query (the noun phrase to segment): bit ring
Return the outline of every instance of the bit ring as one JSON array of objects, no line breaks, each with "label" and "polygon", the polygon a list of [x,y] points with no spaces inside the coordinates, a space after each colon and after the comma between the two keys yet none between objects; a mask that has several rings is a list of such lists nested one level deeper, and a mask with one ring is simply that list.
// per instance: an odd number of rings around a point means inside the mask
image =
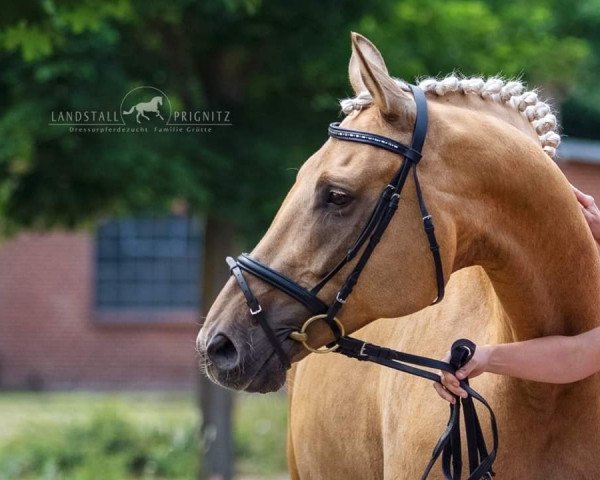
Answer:
[{"label": "bit ring", "polygon": [[[336,350],[339,346],[337,344],[331,347],[312,348],[308,343],[308,335],[306,331],[309,325],[318,320],[326,318],[328,314],[320,314],[312,317],[305,321],[300,330],[300,331],[291,332],[289,336],[291,339],[302,343],[305,348],[311,352],[321,354],[329,353]],[[332,318],[339,328],[342,336],[345,335],[344,327],[340,320],[336,317]]]}]

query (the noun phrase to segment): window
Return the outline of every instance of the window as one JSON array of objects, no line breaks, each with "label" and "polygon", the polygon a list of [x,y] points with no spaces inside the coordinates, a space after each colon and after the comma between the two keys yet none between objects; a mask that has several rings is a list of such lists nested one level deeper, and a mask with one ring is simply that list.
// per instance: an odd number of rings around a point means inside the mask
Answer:
[{"label": "window", "polygon": [[169,216],[167,217],[147,217],[110,220],[102,223],[97,230],[96,269],[96,308],[100,310],[131,309],[199,309],[202,230],[198,220],[182,216]]}]

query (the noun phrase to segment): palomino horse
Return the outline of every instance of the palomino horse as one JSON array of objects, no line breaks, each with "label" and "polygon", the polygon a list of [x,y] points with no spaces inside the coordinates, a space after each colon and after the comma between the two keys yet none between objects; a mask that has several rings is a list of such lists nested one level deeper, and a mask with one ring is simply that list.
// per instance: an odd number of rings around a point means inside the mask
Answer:
[{"label": "palomino horse", "polygon": [[[454,338],[467,337],[478,343],[509,342],[556,334],[573,335],[600,324],[600,258],[568,183],[551,158],[558,141],[549,107],[515,81],[447,78],[420,82],[428,98],[429,128],[419,168],[423,192],[435,221],[447,285],[445,300],[430,307],[437,290],[431,257],[423,230],[413,182],[407,181],[399,208],[339,316],[346,330],[365,340],[412,353],[441,358]],[[428,382],[337,355],[311,355],[298,343],[289,338],[281,344],[295,363],[287,375],[289,394],[288,459],[293,479],[418,479],[444,424],[448,405],[438,398]],[[306,286],[315,284],[343,256],[366,221],[380,192],[400,165],[401,158],[385,150],[330,138],[304,165],[268,231],[251,255]],[[493,405],[499,420],[501,447],[495,469],[501,479],[600,479],[600,379],[597,375],[570,385],[550,385],[484,374],[472,383]],[[211,379],[227,387],[257,392],[275,391],[285,383],[286,369],[265,334],[256,324],[234,279],[230,279],[214,304],[198,337],[198,349]],[[353,33],[349,75],[356,97],[341,103],[347,116],[340,126],[393,138],[406,144],[411,137],[416,105],[405,84],[390,77],[380,52],[365,38]],[[270,324],[298,330],[308,316],[305,308],[285,294],[251,275],[246,277]],[[308,331],[311,345],[317,347],[332,341],[331,332],[322,322],[315,322]],[[331,280],[319,294],[324,301],[333,301],[350,264]]]},{"label": "palomino horse", "polygon": [[163,100],[162,96],[155,96],[148,102],[141,102],[131,107],[131,110],[121,112],[126,115],[131,114],[134,110],[137,112],[136,119],[137,123],[141,123],[140,120],[140,116],[147,120],[151,119],[144,114],[147,112],[155,113],[161,120],[164,120],[160,112],[158,107],[162,106]]}]

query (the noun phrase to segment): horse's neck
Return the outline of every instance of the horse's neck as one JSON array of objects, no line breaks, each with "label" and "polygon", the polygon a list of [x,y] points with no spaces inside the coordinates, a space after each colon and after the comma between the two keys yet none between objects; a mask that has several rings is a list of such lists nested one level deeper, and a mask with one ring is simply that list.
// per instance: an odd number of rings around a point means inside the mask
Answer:
[{"label": "horse's neck", "polygon": [[485,265],[486,272],[490,278],[501,305],[498,321],[497,340],[501,342],[522,340],[549,335],[575,335],[600,325],[600,311],[598,299],[600,295],[600,257],[592,242],[582,242],[580,233],[586,233],[586,225],[576,225],[570,233],[565,228],[562,235],[552,236],[554,232],[540,233],[538,246],[531,244],[529,248],[515,248],[507,243],[505,249],[494,249],[490,253],[497,257]]},{"label": "horse's neck", "polygon": [[[485,187],[478,192],[482,199],[477,202],[470,202],[471,208],[464,208],[459,230],[466,237],[459,240],[455,268],[472,264],[481,264],[490,278],[501,305],[498,321],[497,341],[514,341],[555,334],[572,335],[588,330],[600,324],[600,258],[598,250],[567,182],[554,164],[524,160],[515,170],[515,163],[507,164],[505,175],[484,182]],[[534,146],[514,154],[542,155]],[[463,199],[462,205],[470,204]]]}]

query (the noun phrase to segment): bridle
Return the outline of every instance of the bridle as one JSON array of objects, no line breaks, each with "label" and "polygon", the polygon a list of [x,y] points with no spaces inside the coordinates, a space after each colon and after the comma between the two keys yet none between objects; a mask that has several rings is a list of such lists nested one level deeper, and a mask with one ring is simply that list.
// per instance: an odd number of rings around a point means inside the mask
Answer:
[{"label": "bridle", "polygon": [[[427,102],[424,92],[420,88],[410,85],[417,109],[410,147],[390,138],[370,133],[345,129],[333,122],[327,131],[333,139],[366,144],[392,152],[403,157],[402,165],[382,192],[366,224],[355,242],[336,266],[311,289],[306,289],[291,279],[246,254],[241,255],[235,259],[228,257],[226,261],[246,300],[252,316],[257,320],[284,366],[292,365],[279,337],[283,332],[288,337],[303,344],[305,348],[316,353],[336,352],[358,360],[372,362],[440,383],[440,376],[421,367],[446,371],[453,373],[471,358],[475,351],[475,344],[463,338],[453,344],[449,363],[385,348],[345,335],[343,324],[336,316],[346,302],[367,263],[398,208],[401,193],[411,170],[424,228],[433,260],[437,287],[437,296],[433,304],[443,300],[445,286],[443,268],[432,218],[427,209],[419,182],[417,170],[428,127]],[[442,455],[442,470],[447,480],[460,479],[462,467],[460,421],[460,411],[463,406],[469,464],[469,480],[491,478],[494,474],[492,466],[497,454],[498,434],[494,413],[486,400],[469,386],[468,380],[462,380],[460,386],[470,394],[466,400],[456,396],[456,402],[450,406],[450,416],[447,427],[436,444],[429,462],[421,479],[426,479],[438,457]],[[267,283],[299,302],[313,314],[303,325],[300,331],[282,330],[276,333],[269,323],[261,306],[245,279],[243,270]],[[324,348],[316,349],[308,344],[307,328],[317,320],[323,320],[332,330],[335,340]],[[356,263],[338,291],[334,300],[328,305],[318,297],[318,293],[345,266],[356,258]],[[474,405],[473,398],[483,404],[489,412],[494,447],[488,452]]]},{"label": "bridle", "polygon": [[[288,368],[291,364],[290,358],[283,348],[278,333],[300,342],[309,350],[316,353],[336,352],[358,360],[372,362],[440,383],[440,376],[421,367],[446,371],[453,373],[471,358],[475,351],[475,344],[465,339],[458,340],[452,346],[450,363],[388,349],[345,335],[343,324],[336,316],[346,302],[368,261],[397,210],[402,190],[412,169],[419,206],[434,265],[438,293],[434,305],[443,299],[445,286],[442,262],[432,219],[426,207],[417,174],[417,168],[426,136],[428,121],[426,96],[420,88],[410,85],[417,108],[411,145],[407,146],[392,139],[371,133],[345,129],[333,122],[329,127],[329,137],[339,140],[366,144],[393,152],[404,158],[400,168],[382,192],[365,226],[352,246],[338,264],[311,289],[304,288],[291,279],[246,254],[241,255],[235,259],[228,257],[226,261],[245,298],[251,314],[257,320],[282,363]],[[466,400],[456,396],[456,402],[450,405],[450,416],[447,427],[436,444],[429,462],[421,478],[426,479],[437,459],[442,455],[442,469],[446,480],[460,479],[462,468],[460,421],[460,411],[463,406],[469,464],[469,480],[491,478],[494,474],[492,466],[497,454],[498,436],[495,415],[486,400],[469,386],[468,380],[462,380],[460,386],[470,394]],[[245,280],[244,270],[286,294],[307,308],[314,315],[303,323],[301,331],[283,330],[276,333],[268,322],[262,307]],[[334,342],[321,349],[315,349],[308,344],[307,326],[321,319],[330,327],[335,337]],[[358,256],[356,264],[343,282],[334,300],[328,305],[318,297],[318,293],[340,270]],[[488,452],[474,404],[473,398],[483,404],[489,412],[494,447]]]}]

